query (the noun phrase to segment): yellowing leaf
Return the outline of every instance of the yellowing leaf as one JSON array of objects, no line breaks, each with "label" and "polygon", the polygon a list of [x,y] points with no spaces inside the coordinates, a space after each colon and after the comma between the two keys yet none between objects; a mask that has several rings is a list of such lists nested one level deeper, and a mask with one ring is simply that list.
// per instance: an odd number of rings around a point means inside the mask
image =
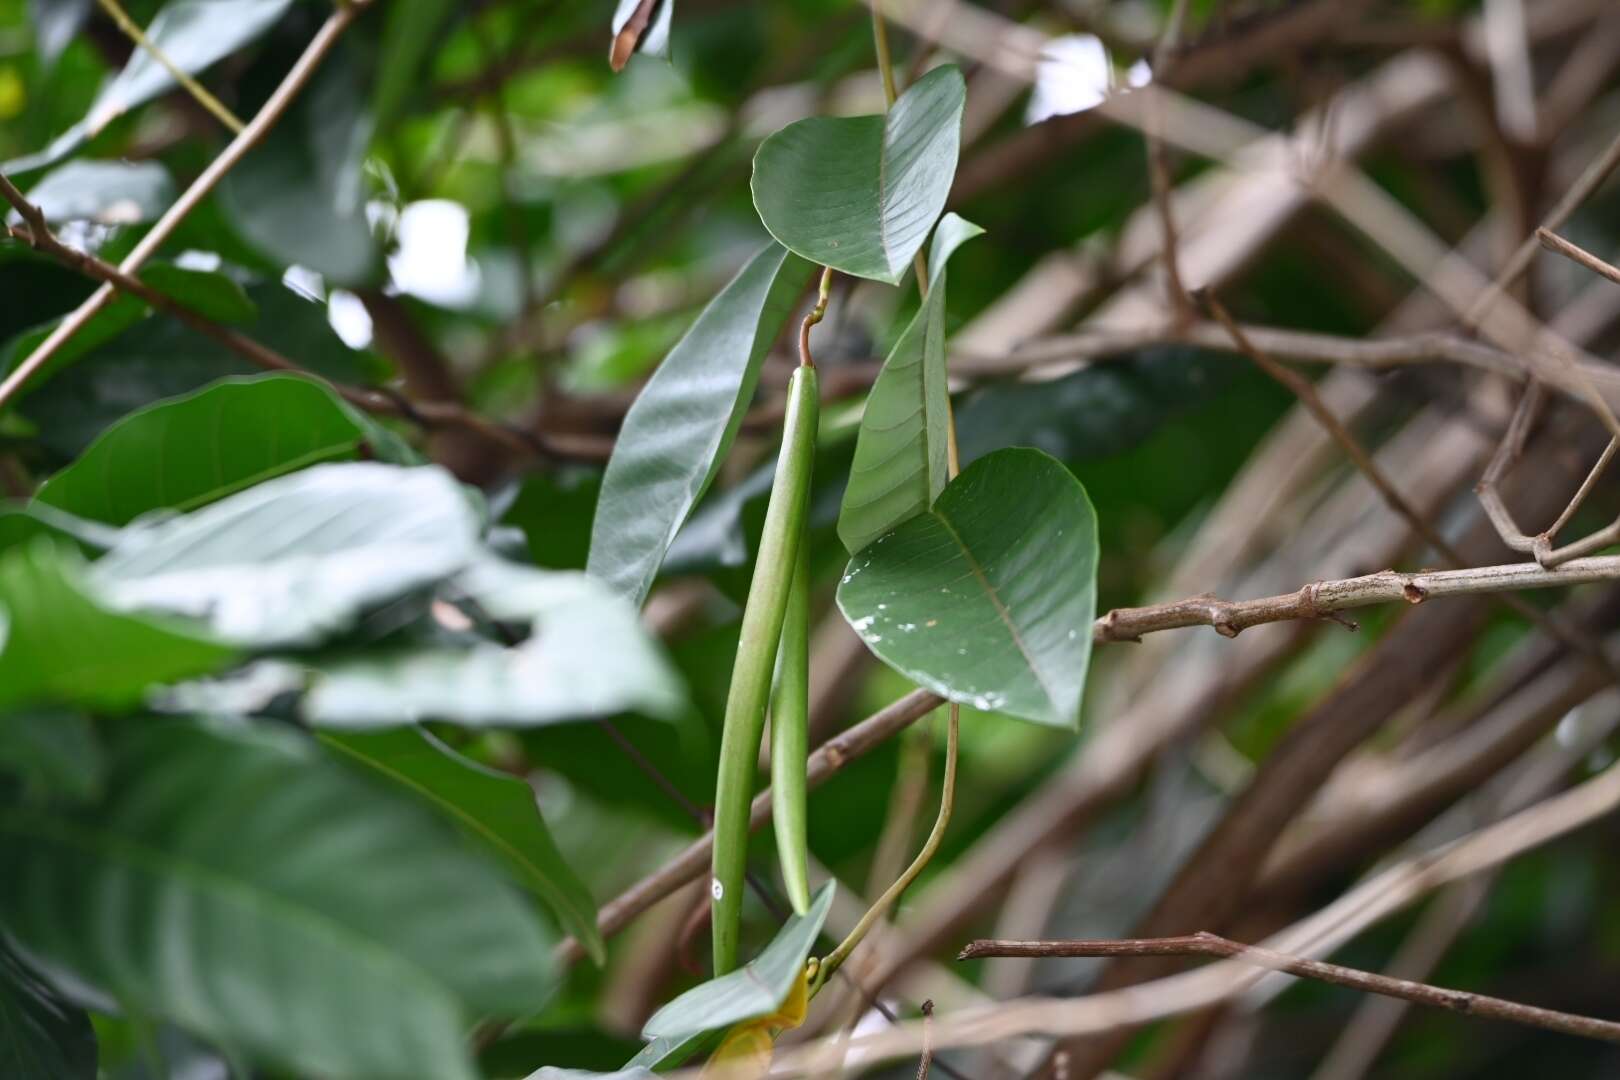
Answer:
[{"label": "yellowing leaf", "polygon": [[808,1005],[807,969],[802,969],[782,1006],[774,1013],[738,1024],[726,1036],[705,1067],[700,1077],[711,1077],[722,1073],[728,1077],[763,1077],[768,1072],[772,1057],[774,1039],[783,1031],[801,1026],[806,1016]]}]

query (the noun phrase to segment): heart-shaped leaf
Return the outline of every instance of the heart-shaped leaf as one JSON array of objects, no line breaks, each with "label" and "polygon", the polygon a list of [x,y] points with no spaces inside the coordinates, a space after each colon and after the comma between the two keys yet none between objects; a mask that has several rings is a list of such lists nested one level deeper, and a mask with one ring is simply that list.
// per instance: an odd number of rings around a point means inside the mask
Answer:
[{"label": "heart-shaped leaf", "polygon": [[178,613],[204,619],[220,639],[243,645],[270,646],[308,643],[347,627],[367,607],[445,578],[470,562],[478,550],[479,516],[455,479],[439,468],[404,468],[369,462],[315,466],[259,485],[187,515],[127,526],[112,549],[92,567],[95,585],[121,609]]},{"label": "heart-shaped leaf", "polygon": [[234,651],[175,624],[111,610],[79,581],[81,561],[74,550],[44,536],[0,553],[0,703],[0,707],[29,704],[74,703],[113,709],[139,703],[150,686],[214,670],[231,659]]},{"label": "heart-shaped leaf", "polygon": [[202,1036],[294,1072],[346,1080],[473,1077],[464,1038],[471,1015],[512,1015],[539,1007],[552,989],[551,936],[497,869],[464,849],[456,834],[422,806],[345,768],[291,733],[156,721],[119,727],[111,741],[107,795],[99,804],[68,812],[16,809],[0,812],[0,919],[27,950],[83,981]]},{"label": "heart-shaped leaf", "polygon": [[931,252],[930,289],[919,310],[894,347],[868,394],[838,524],[839,535],[848,550],[854,553],[904,521],[926,510],[944,489],[947,479],[950,403],[947,385],[944,322],[947,260],[960,244],[984,231],[951,212],[939,222]]},{"label": "heart-shaped leaf", "polygon": [[167,399],[132,413],[102,433],[75,462],[46,480],[35,499],[79,516],[120,526],[154,509],[192,510],[264,481],[325,461],[356,459],[374,427],[326,387],[302,376],[276,374],[227,379],[184,397]]},{"label": "heart-shaped leaf", "polygon": [[95,1033],[85,1012],[62,999],[15,956],[0,944],[0,1075],[15,1080],[94,1080],[97,1074],[98,1049]]},{"label": "heart-shaped leaf", "polygon": [[534,627],[529,639],[511,648],[483,642],[464,648],[426,648],[381,657],[334,662],[318,668],[301,710],[311,724],[334,728],[392,727],[435,718],[471,726],[500,725],[529,726],[610,716],[631,711],[674,720],[686,709],[686,696],[660,646],[646,633],[634,608],[594,579],[577,572],[548,572],[485,559],[453,582],[451,591],[474,599],[483,611],[502,621],[530,621]]},{"label": "heart-shaped leaf", "polygon": [[1095,515],[1082,486],[1063,465],[1039,451],[1015,447],[986,455],[950,483],[932,508],[865,547],[851,559],[836,598],[845,617],[876,656],[917,683],[953,701],[1060,727],[1075,728],[1092,644],[1098,540]]},{"label": "heart-shaped leaf", "polygon": [[403,728],[387,731],[322,735],[322,740],[340,752],[426,798],[504,860],[519,883],[544,901],[599,965],[605,962],[605,947],[596,922],[596,904],[589,891],[565,862],[540,814],[533,791],[526,782],[507,774],[494,772],[454,752],[424,730]]},{"label": "heart-shaped leaf", "polygon": [[738,429],[756,387],[763,358],[808,279],[813,267],[773,243],[748,263],[711,302],[649,380],[627,414],[607,468],[593,526],[588,571],[640,606],[650,588],[668,547],[713,478]]},{"label": "heart-shaped leaf", "polygon": [[644,1039],[679,1039],[775,1013],[786,1001],[797,980],[803,976],[806,961],[830,909],[836,885],[829,881],[818,891],[806,915],[790,917],[759,956],[737,970],[694,987],[660,1008],[643,1026]]},{"label": "heart-shaped leaf", "polygon": [[811,117],[791,124],[764,140],[755,156],[752,181],[754,204],[767,229],[786,247],[809,260],[852,275],[894,284],[901,280],[944,207],[956,170],[966,86],[958,69],[944,65],[928,73],[905,91],[886,115],[845,118]]}]

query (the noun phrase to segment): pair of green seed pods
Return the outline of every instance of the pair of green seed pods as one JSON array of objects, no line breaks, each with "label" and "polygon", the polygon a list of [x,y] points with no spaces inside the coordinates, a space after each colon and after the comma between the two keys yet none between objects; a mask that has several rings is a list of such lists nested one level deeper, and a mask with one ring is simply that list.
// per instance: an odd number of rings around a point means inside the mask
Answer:
[{"label": "pair of green seed pods", "polygon": [[[774,824],[784,880],[795,912],[804,913],[809,907],[806,829],[806,764],[808,745],[808,554],[805,533],[819,410],[817,369],[805,363],[795,371],[789,383],[782,441],[754,572],[744,610],[741,632],[725,713],[716,792],[711,886],[714,975],[736,968],[751,801],[768,697],[772,720],[771,784]],[[776,693],[771,695],[773,669],[776,675]]]}]

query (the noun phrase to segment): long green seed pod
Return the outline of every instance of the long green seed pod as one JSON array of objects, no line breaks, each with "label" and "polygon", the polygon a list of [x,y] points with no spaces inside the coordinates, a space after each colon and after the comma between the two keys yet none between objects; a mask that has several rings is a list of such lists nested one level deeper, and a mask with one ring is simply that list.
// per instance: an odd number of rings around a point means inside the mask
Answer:
[{"label": "long green seed pod", "polygon": [[808,542],[802,536],[779,647],[776,686],[771,705],[771,785],[774,829],[782,875],[793,910],[803,916],[810,905],[807,841],[807,786],[809,650]]},{"label": "long green seed pod", "polygon": [[815,369],[807,365],[796,369],[789,384],[783,438],[753,577],[745,607],[724,720],[716,795],[711,889],[714,975],[724,974],[736,967],[750,807],[767,700],[806,515],[818,419],[818,382]]}]

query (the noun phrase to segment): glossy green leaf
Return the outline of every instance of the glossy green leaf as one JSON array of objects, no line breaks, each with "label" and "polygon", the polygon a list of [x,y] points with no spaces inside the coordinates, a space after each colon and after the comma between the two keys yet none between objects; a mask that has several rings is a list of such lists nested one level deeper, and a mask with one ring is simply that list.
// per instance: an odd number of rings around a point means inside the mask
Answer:
[{"label": "glossy green leaf", "polygon": [[366,608],[433,583],[468,565],[478,550],[479,516],[458,483],[439,468],[403,468],[371,462],[318,465],[261,484],[185,515],[131,524],[93,569],[93,580],[102,593],[122,609],[184,614],[203,620],[222,641],[261,647],[310,643],[349,627]]},{"label": "glossy green leaf", "polygon": [[[147,37],[178,68],[192,75],[200,72],[265,33],[290,6],[292,0],[170,0],[145,29]],[[176,86],[171,73],[145,49],[134,49],[124,69],[101,89],[85,118],[64,132],[41,151],[0,164],[0,171],[12,174],[40,169],[64,158],[115,119]]]},{"label": "glossy green leaf", "polygon": [[[44,175],[25,192],[29,201],[42,210],[52,223],[85,219],[106,225],[133,225],[156,220],[173,200],[177,191],[167,171],[159,162],[69,161]],[[13,209],[7,219],[14,223],[21,221],[20,214]]]},{"label": "glossy green leaf", "polygon": [[101,434],[74,463],[47,479],[36,496],[37,502],[87,518],[120,526],[153,509],[192,510],[272,478],[322,462],[356,459],[365,445],[372,426],[328,388],[306,377],[277,374],[224,380],[192,394],[160,402],[134,412]]},{"label": "glossy green leaf", "polygon": [[668,547],[713,478],[740,425],[756,387],[763,358],[813,271],[810,265],[773,243],[748,263],[703,312],[650,379],[627,414],[605,474],[592,531],[588,571],[639,605],[645,599]]},{"label": "glossy green leaf", "polygon": [[150,686],[214,670],[232,658],[232,650],[167,621],[116,612],[80,583],[79,556],[55,540],[40,538],[0,553],[0,613],[8,626],[0,650],[0,707],[44,703],[74,703],[114,709],[139,703]]},{"label": "glossy green leaf", "polygon": [[93,726],[86,716],[76,710],[34,709],[0,715],[0,774],[9,773],[21,777],[25,793],[35,797],[58,795],[82,800],[94,797],[100,790],[104,769],[103,755]]},{"label": "glossy green leaf", "polygon": [[533,790],[522,779],[488,769],[454,752],[424,730],[403,728],[388,731],[323,735],[322,740],[348,756],[426,798],[464,829],[499,855],[519,882],[546,903],[599,965],[605,962],[605,947],[596,922],[596,904],[589,891],[563,859],[539,811]]},{"label": "glossy green leaf", "polygon": [[190,269],[159,261],[148,266],[139,273],[142,280],[190,309],[218,322],[249,327],[257,319],[258,309],[241,284],[223,273]]},{"label": "glossy green leaf", "polygon": [[17,957],[0,944],[0,1075],[12,1080],[94,1080],[97,1074],[97,1041],[89,1019],[83,1010],[63,1000]]},{"label": "glossy green leaf", "polygon": [[807,914],[790,918],[760,955],[739,969],[695,987],[660,1008],[644,1025],[642,1037],[678,1039],[770,1014],[782,1005],[800,974],[830,909],[836,885],[829,881],[819,889]]},{"label": "glossy green leaf", "polygon": [[944,316],[948,259],[960,244],[984,231],[952,213],[945,216],[936,230],[931,257],[929,292],[918,311],[891,351],[868,395],[838,525],[839,535],[848,551],[856,552],[904,521],[926,510],[944,489],[948,476],[950,401],[947,385]]},{"label": "glossy green leaf", "polygon": [[331,285],[369,284],[380,272],[380,255],[365,214],[366,191],[362,167],[373,129],[353,56],[341,53],[322,68],[304,94],[268,137],[226,176],[221,188],[221,203],[246,240],[280,265],[299,265],[321,273]]},{"label": "glossy green leaf", "polygon": [[414,801],[351,772],[293,733],[155,721],[116,729],[105,800],[74,812],[0,811],[0,859],[22,871],[0,879],[0,918],[26,949],[113,996],[266,1063],[335,1080],[470,1078],[465,1032],[473,1014],[513,1015],[539,1007],[552,989],[551,937],[497,868],[465,850],[453,831]]},{"label": "glossy green leaf", "polygon": [[686,697],[662,650],[644,629],[634,608],[593,579],[577,572],[550,572],[485,560],[454,581],[452,590],[473,599],[486,614],[503,621],[532,623],[533,631],[526,641],[511,647],[482,642],[463,648],[425,648],[387,656],[327,664],[319,667],[302,707],[311,724],[343,728],[395,726],[433,718],[474,726],[493,725],[528,726],[610,716],[630,710],[673,720],[686,708]]},{"label": "glossy green leaf", "polygon": [[953,480],[929,512],[907,521],[853,556],[837,593],[840,609],[874,654],[907,677],[950,700],[1059,727],[1076,728],[1092,641],[1098,544],[1095,515],[1082,486],[1064,466],[1037,450],[1007,449],[986,456]]},{"label": "glossy green leaf", "polygon": [[752,182],[754,204],[765,226],[780,243],[809,260],[852,275],[894,284],[900,282],[942,211],[956,170],[966,86],[958,69],[944,65],[928,73],[905,91],[886,115],[857,117],[812,117],[792,123],[763,141],[755,155]]}]

